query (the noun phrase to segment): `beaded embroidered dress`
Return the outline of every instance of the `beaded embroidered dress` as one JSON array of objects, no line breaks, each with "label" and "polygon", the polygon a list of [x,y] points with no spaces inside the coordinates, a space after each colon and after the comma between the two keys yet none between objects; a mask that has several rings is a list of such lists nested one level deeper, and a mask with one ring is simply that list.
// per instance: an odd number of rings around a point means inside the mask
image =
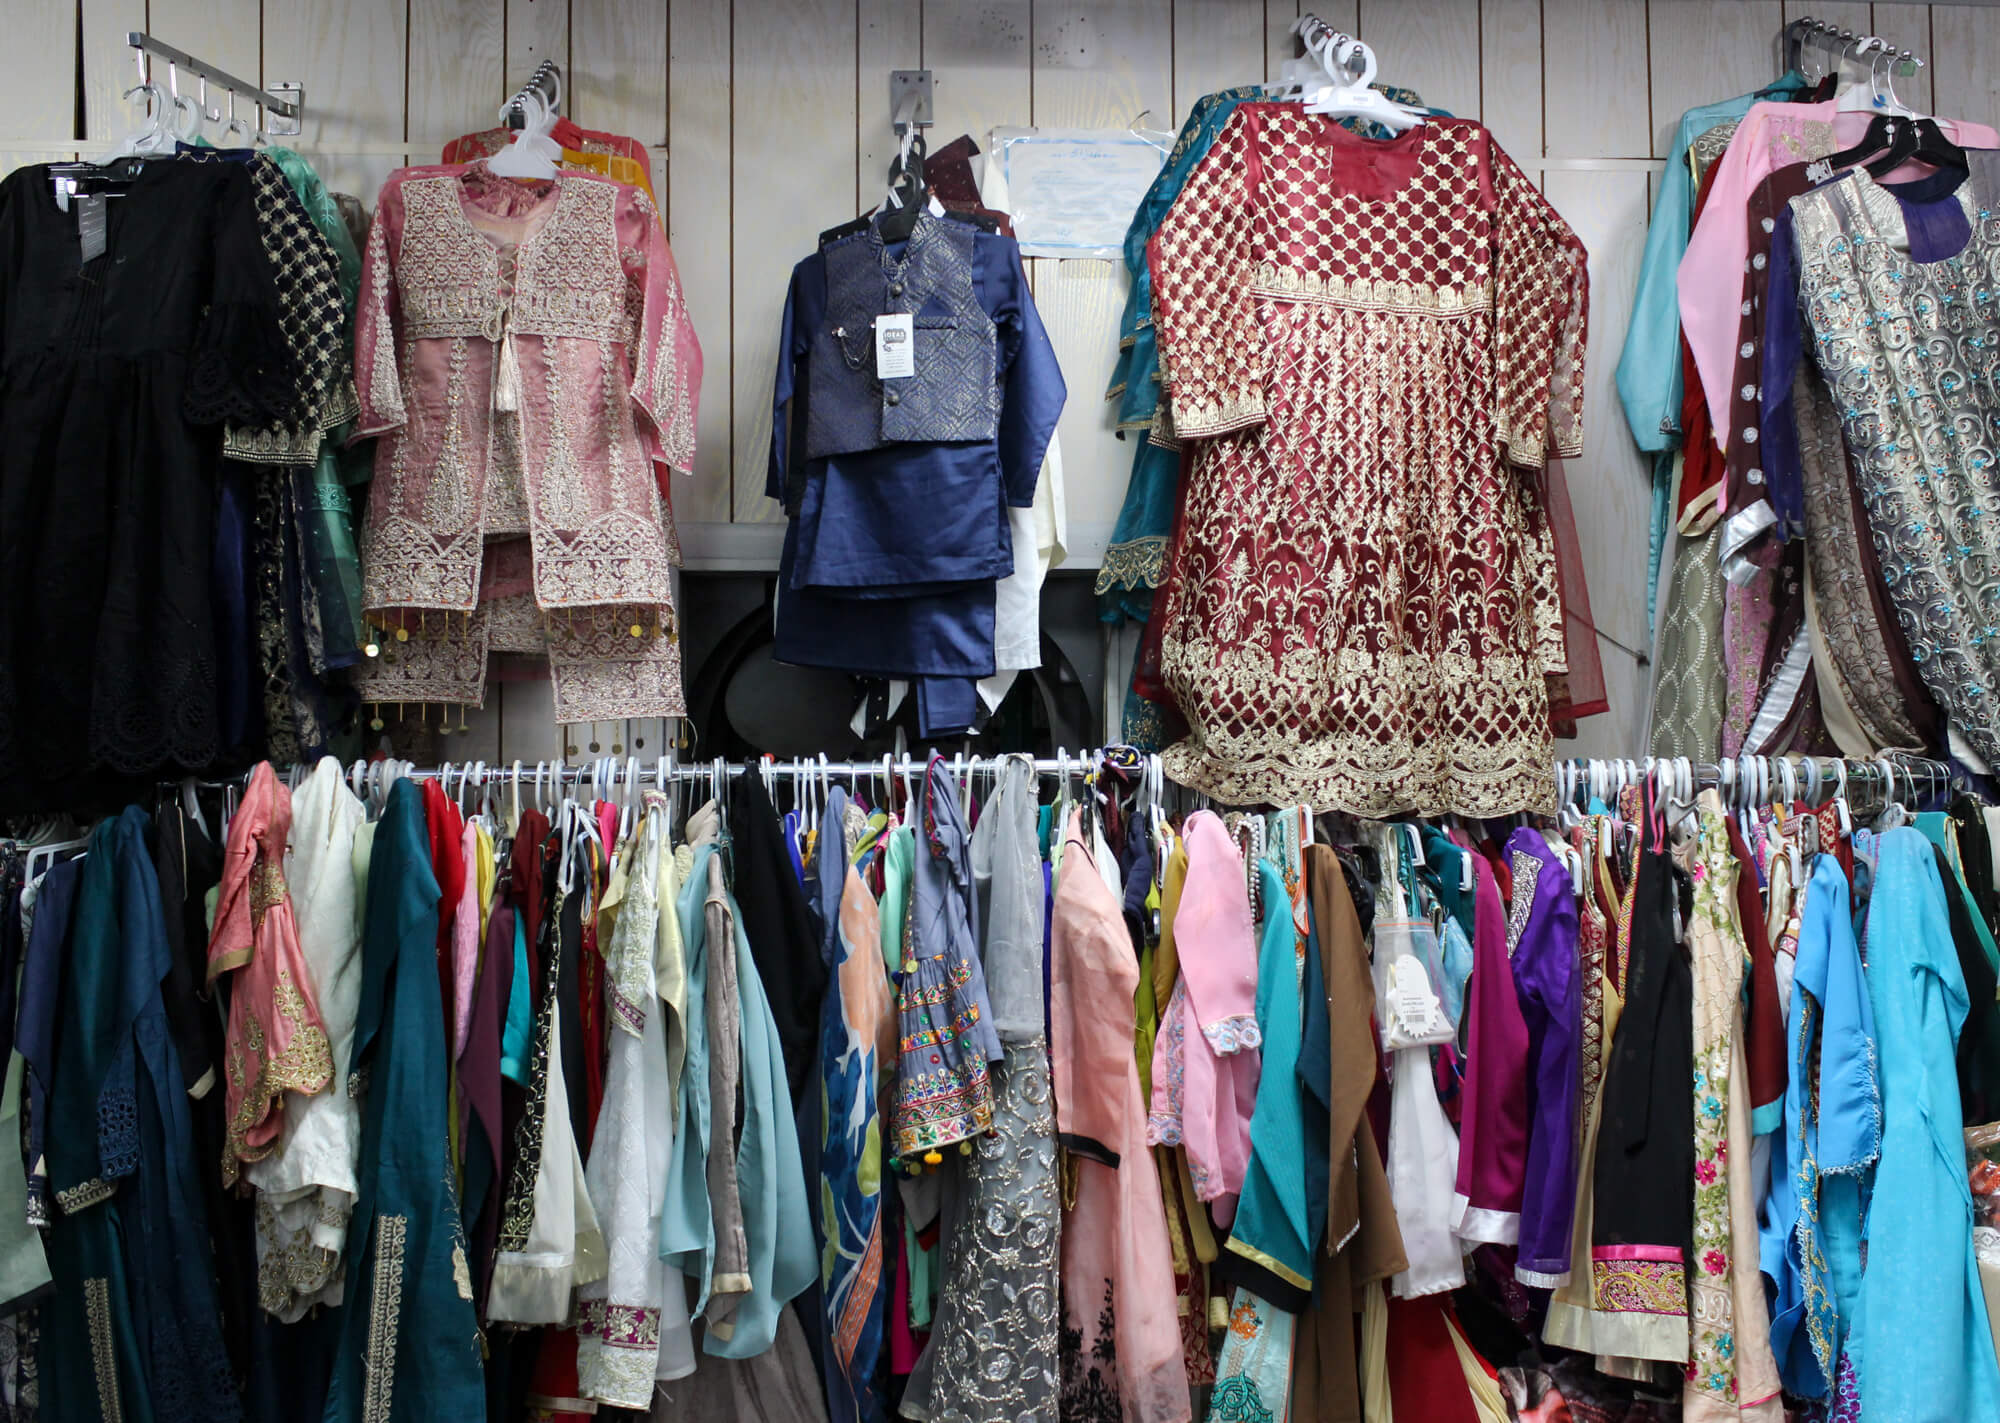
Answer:
[{"label": "beaded embroidered dress", "polygon": [[380,434],[363,546],[363,598],[369,618],[396,631],[358,681],[369,701],[476,703],[484,697],[489,651],[547,655],[559,722],[682,714],[684,707],[670,581],[677,546],[654,466],[691,469],[701,357],[656,209],[643,191],[572,171],[541,182],[513,182],[476,165],[401,169],[384,185],[366,252],[356,327],[356,365],[362,408],[358,434]]},{"label": "beaded embroidered dress", "polygon": [[1167,755],[1170,776],[1224,800],[1311,804],[1373,817],[1402,812],[1487,814],[1552,804],[1549,676],[1566,670],[1559,585],[1540,486],[1547,457],[1580,454],[1587,283],[1584,246],[1480,124],[1434,119],[1391,141],[1364,140],[1292,104],[1240,105],[1152,242],[1158,344],[1178,438],[1195,442],[1161,610],[1161,673],[1191,730]]},{"label": "beaded embroidered dress", "polygon": [[1971,231],[1960,250],[1927,262],[1911,255],[1912,237],[1928,204],[1905,204],[1862,170],[1792,200],[1801,310],[1811,329],[1814,355],[1842,422],[1880,566],[1916,666],[1955,730],[1990,764],[2000,753],[2000,724],[1990,703],[2000,683],[2000,586],[1992,571],[2000,553],[2000,489],[1995,482],[1996,434],[1992,411],[2000,404],[2000,208],[2000,155],[1968,149],[1969,176],[1943,203],[1962,207]]}]

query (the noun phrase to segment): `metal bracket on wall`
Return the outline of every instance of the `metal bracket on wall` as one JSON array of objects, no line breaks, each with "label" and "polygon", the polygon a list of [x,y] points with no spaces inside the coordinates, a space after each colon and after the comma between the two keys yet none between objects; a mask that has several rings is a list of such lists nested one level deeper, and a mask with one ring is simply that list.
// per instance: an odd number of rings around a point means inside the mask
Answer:
[{"label": "metal bracket on wall", "polygon": [[889,77],[889,96],[893,127],[899,135],[909,126],[926,127],[933,123],[933,81],[932,70],[892,70]]}]

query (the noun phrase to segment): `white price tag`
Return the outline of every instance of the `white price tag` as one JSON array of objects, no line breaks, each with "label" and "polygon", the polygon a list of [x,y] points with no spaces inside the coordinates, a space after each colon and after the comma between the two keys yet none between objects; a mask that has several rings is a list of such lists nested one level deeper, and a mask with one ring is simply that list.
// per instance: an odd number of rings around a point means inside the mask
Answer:
[{"label": "white price tag", "polygon": [[875,342],[876,374],[881,380],[914,376],[914,350],[913,315],[905,313],[877,316],[875,323]]},{"label": "white price tag", "polygon": [[1442,1013],[1437,996],[1431,991],[1425,967],[1415,956],[1407,953],[1399,956],[1391,967],[1390,1003],[1395,1020],[1391,1036],[1394,1047],[1445,1040],[1451,1036],[1451,1025]]}]

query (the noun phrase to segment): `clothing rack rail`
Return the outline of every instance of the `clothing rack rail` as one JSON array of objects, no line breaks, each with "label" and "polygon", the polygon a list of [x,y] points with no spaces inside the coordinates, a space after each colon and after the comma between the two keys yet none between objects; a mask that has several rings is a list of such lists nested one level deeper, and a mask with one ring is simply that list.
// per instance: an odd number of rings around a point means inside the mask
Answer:
[{"label": "clothing rack rail", "polygon": [[206,111],[206,86],[211,84],[256,102],[266,118],[261,127],[272,136],[293,136],[300,133],[303,119],[304,92],[302,84],[290,81],[277,82],[268,87],[238,77],[221,67],[195,57],[141,31],[127,32],[127,43],[137,52],[135,58],[142,85],[151,81],[149,57],[158,57],[169,65],[169,87],[178,98],[178,76],[184,70],[201,82],[205,118],[216,119],[222,115]]},{"label": "clothing rack rail", "polygon": [[[1854,788],[1890,797],[1903,790],[1911,797],[1947,792],[1955,783],[1954,767],[1945,762],[1898,753],[1873,759],[1747,756],[1719,763],[1695,762],[1687,758],[1557,758],[1552,767],[1562,799],[1568,804],[1653,779],[1663,791],[1686,801],[1700,790],[1718,788],[1735,804],[1768,804],[1774,797],[1815,802]],[[926,770],[929,758],[903,754],[867,761],[764,758],[755,762],[705,761],[681,762],[673,758],[601,757],[577,766],[545,761],[471,761],[424,768],[393,759],[350,764],[350,783],[366,783],[384,792],[395,779],[437,780],[458,791],[513,785],[543,789],[556,796],[586,786],[606,793],[677,784],[724,782],[754,772],[768,779],[819,783],[884,777],[908,783]],[[1093,776],[1101,767],[1139,776],[1157,799],[1166,786],[1159,756],[1115,746],[1041,758],[1020,755],[940,757],[958,776],[994,773],[1013,760],[1030,764],[1038,776],[1064,779]],[[249,773],[229,779],[171,782],[165,788],[241,789]],[[310,768],[295,766],[280,775],[295,783]]]}]

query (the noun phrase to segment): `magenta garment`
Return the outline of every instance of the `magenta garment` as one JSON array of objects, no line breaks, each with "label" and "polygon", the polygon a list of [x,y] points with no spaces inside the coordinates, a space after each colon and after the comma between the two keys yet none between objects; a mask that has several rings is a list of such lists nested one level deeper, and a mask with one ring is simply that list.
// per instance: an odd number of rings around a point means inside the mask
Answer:
[{"label": "magenta garment", "polygon": [[1254,1015],[1257,980],[1257,951],[1243,862],[1232,837],[1214,812],[1200,811],[1189,817],[1184,834],[1189,864],[1173,925],[1180,970],[1155,1043],[1147,1144],[1184,1147],[1196,1196],[1209,1205],[1218,1226],[1231,1223],[1249,1161],[1251,1124],[1259,1081],[1261,1033]]},{"label": "magenta garment", "polygon": [[1464,1083],[1459,1162],[1453,1211],[1453,1232],[1465,1241],[1511,1244],[1518,1240],[1529,1134],[1527,1073],[1528,1034],[1508,957],[1507,923],[1491,864],[1482,856],[1476,856],[1474,962],[1469,989],[1468,1067]]},{"label": "magenta garment", "polygon": [[1520,1220],[1516,1279],[1534,1287],[1555,1288],[1568,1281],[1576,1178],[1576,1101],[1579,1073],[1581,992],[1578,972],[1579,935],[1576,897],[1570,871],[1536,829],[1517,828],[1508,842],[1514,897],[1508,937],[1512,974],[1527,1034],[1526,1073],[1530,1122]]}]

